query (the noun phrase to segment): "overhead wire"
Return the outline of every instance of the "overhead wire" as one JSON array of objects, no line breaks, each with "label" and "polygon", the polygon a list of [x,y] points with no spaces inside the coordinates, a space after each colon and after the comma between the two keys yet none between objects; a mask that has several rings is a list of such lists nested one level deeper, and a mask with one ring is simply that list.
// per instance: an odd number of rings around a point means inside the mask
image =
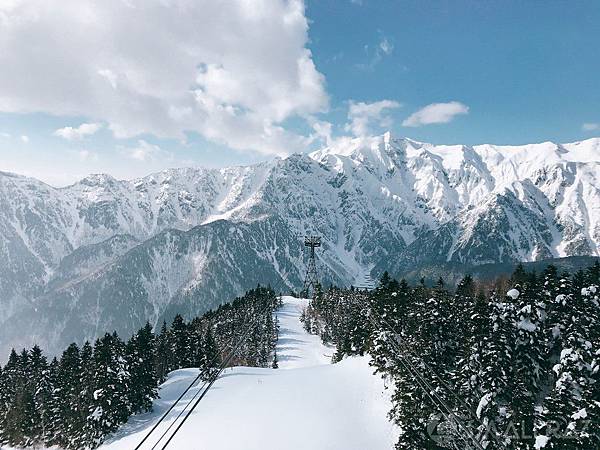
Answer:
[{"label": "overhead wire", "polygon": [[[217,372],[213,374],[208,384],[202,393],[184,417],[175,430],[168,439],[161,450],[165,450],[174,437],[179,431],[203,398],[217,380],[222,372],[223,372],[233,357],[245,342],[248,335],[253,328],[251,325],[245,331],[235,348],[230,352],[219,368]],[[266,312],[270,306],[268,303],[262,312]]]},{"label": "overhead wire", "polygon": [[[424,359],[416,357],[419,361],[446,389],[460,404],[469,414],[469,415],[483,426],[486,426],[477,415],[477,414],[473,412],[471,408],[455,391]],[[399,333],[397,333],[392,325],[383,317],[374,310],[371,305],[370,310],[379,317],[379,318],[386,326],[389,331],[393,334],[395,342],[400,346],[402,346],[404,353],[410,354],[415,357],[414,353],[409,349],[400,341],[401,337]],[[493,432],[491,435],[496,444],[502,449],[506,448],[505,444],[500,441],[496,435]]]},{"label": "overhead wire", "polygon": [[[135,448],[134,450],[140,450],[143,445],[156,430],[161,423],[166,419],[173,410],[198,381],[202,376],[201,370],[198,374],[168,409],[145,435]],[[226,361],[229,362],[245,340],[247,333],[252,329],[253,323],[249,323],[240,341],[236,345],[234,342],[236,337],[232,337],[228,342],[227,347],[233,347],[233,349],[219,367],[218,375],[223,371],[225,367],[221,368]],[[196,397],[199,392],[203,392],[203,390],[207,384],[211,379],[206,380],[199,389],[186,404],[174,420],[155,443],[151,448],[154,449],[172,427],[175,422],[180,418],[182,414]],[[220,356],[216,355],[209,364],[209,368],[217,361]],[[272,305],[268,302],[261,311],[261,315]]]},{"label": "overhead wire", "polygon": [[[436,390],[425,380],[409,359],[404,357],[403,352],[400,348],[398,342],[394,339],[390,342],[398,354],[400,363],[404,366],[405,370],[413,376],[423,391],[448,422],[455,423],[467,434],[469,438],[478,450],[485,450],[471,431],[454,412],[438,394]],[[371,307],[369,317],[373,325],[381,329],[384,327],[372,315],[380,316]],[[457,437],[467,443],[463,435],[457,434]]]}]

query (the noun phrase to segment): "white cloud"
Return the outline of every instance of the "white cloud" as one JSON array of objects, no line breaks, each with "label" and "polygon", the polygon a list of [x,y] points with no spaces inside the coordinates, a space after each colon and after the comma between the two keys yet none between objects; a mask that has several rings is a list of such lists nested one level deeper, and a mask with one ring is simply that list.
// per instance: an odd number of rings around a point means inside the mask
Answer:
[{"label": "white cloud", "polygon": [[126,138],[148,133],[158,136],[183,139],[187,131],[195,131],[209,139],[240,150],[253,150],[268,154],[286,153],[302,149],[309,138],[290,131],[281,124],[293,117],[304,117],[327,110],[328,102],[323,75],[317,71],[308,48],[308,24],[302,0],[241,0],[218,2],[211,0],[148,0],[104,1],[18,0],[0,6],[2,37],[0,44],[0,112],[43,112],[51,114],[90,117],[105,122],[117,137]]},{"label": "white cloud", "polygon": [[355,136],[359,137],[368,135],[372,129],[372,125],[375,124],[380,127],[389,127],[391,123],[390,117],[385,114],[387,110],[397,108],[402,105],[396,101],[388,100],[383,100],[378,102],[368,103],[351,101],[349,105],[348,115],[349,123],[346,123],[345,130],[351,132]]},{"label": "white cloud", "polygon": [[99,157],[97,153],[86,149],[82,149],[77,152],[77,155],[81,161],[86,161],[86,162],[90,161],[95,162],[99,160]]},{"label": "white cloud", "polygon": [[314,131],[313,138],[325,143],[328,147],[332,144],[333,140],[332,135],[332,131],[333,127],[332,123],[325,121],[319,121],[315,120],[312,124],[312,127]]},{"label": "white cloud", "polygon": [[457,101],[453,101],[448,103],[436,103],[428,105],[412,114],[408,118],[403,121],[402,125],[406,127],[418,127],[423,125],[445,123],[450,122],[455,116],[469,113],[469,107]]},{"label": "white cloud", "polygon": [[75,128],[71,127],[66,127],[58,129],[54,132],[54,135],[61,137],[67,140],[78,140],[82,139],[86,136],[92,135],[99,131],[102,127],[102,125],[97,123],[84,123]]},{"label": "white cloud", "polygon": [[27,144],[28,142],[29,144],[30,140],[28,136],[26,135],[21,135],[20,138],[22,142]]},{"label": "white cloud", "polygon": [[162,149],[157,145],[149,143],[144,140],[138,140],[136,147],[120,147],[121,152],[128,158],[140,162],[154,162],[158,160],[173,160],[172,154]]},{"label": "white cloud", "polygon": [[6,138],[10,138],[11,136],[11,134],[4,132],[0,132],[0,137]]},{"label": "white cloud", "polygon": [[379,46],[380,49],[384,54],[389,55],[393,52],[394,48],[394,45],[385,37],[380,41]]},{"label": "white cloud", "polygon": [[600,123],[584,123],[582,126],[582,130],[585,131],[593,131],[600,130]]},{"label": "white cloud", "polygon": [[394,45],[387,37],[383,36],[380,41],[375,48],[374,52],[370,51],[371,46],[367,45],[364,46],[364,50],[367,55],[371,55],[370,60],[366,63],[362,63],[357,65],[357,67],[363,70],[369,71],[373,71],[376,67],[383,59],[385,56],[389,56],[393,53],[394,49]]}]

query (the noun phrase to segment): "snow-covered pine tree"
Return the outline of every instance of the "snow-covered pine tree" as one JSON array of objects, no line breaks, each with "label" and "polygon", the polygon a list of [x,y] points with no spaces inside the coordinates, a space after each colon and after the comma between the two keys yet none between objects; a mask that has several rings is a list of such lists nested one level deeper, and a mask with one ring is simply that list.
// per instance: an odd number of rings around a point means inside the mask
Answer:
[{"label": "snow-covered pine tree", "polygon": [[[554,364],[560,352],[562,335],[564,331],[568,317],[569,302],[567,300],[571,293],[568,285],[568,281],[559,277],[557,268],[553,265],[549,265],[543,272],[543,284],[541,294],[541,300],[545,305],[546,317],[544,329],[545,329],[545,339],[547,342],[547,346],[545,354],[546,365],[545,369],[547,373]],[[550,383],[554,380],[546,380]]]},{"label": "snow-covered pine tree", "polygon": [[144,412],[151,410],[153,400],[159,395],[157,389],[158,381],[155,373],[153,361],[155,341],[152,331],[152,326],[147,322],[145,326],[138,331],[130,340],[127,347],[127,358],[129,362],[130,383],[129,390],[129,400],[131,407],[133,413]]},{"label": "snow-covered pine tree", "polygon": [[190,333],[188,327],[183,318],[180,314],[177,314],[172,323],[168,337],[169,337],[169,346],[173,356],[174,361],[171,370],[189,367],[190,363],[191,350],[190,343]]},{"label": "snow-covered pine tree", "polygon": [[82,420],[85,415],[86,411],[80,411],[78,407],[80,403],[81,383],[81,375],[83,371],[79,346],[73,343],[64,351],[60,359],[57,371],[56,384],[53,401],[56,405],[57,419],[55,434],[55,441],[49,443],[51,444],[70,449],[75,448],[80,448],[79,434],[85,424]]},{"label": "snow-covered pine tree", "polygon": [[518,291],[518,295],[510,297],[515,306],[516,338],[514,348],[513,376],[515,384],[511,399],[511,405],[513,413],[512,419],[515,429],[519,431],[519,439],[514,440],[514,446],[518,449],[529,449],[534,447],[534,433],[537,414],[536,406],[538,403],[541,390],[542,371],[545,365],[544,358],[546,351],[544,336],[545,303],[541,301],[542,295],[540,287],[534,274],[532,274],[521,284],[516,284],[512,291]]},{"label": "snow-covered pine tree", "polygon": [[166,321],[163,321],[160,331],[156,337],[155,350],[153,359],[156,377],[159,383],[162,383],[171,369],[169,362],[169,355],[170,355],[168,330]]},{"label": "snow-covered pine tree", "polygon": [[32,444],[32,436],[34,432],[35,409],[34,398],[34,390],[35,386],[32,379],[29,375],[30,367],[31,363],[30,358],[30,353],[24,348],[20,354],[19,375],[19,384],[15,386],[17,389],[14,403],[12,407],[18,422],[16,432],[17,438],[16,443],[20,446],[28,446]]},{"label": "snow-covered pine tree", "polygon": [[94,374],[92,382],[93,388],[93,395],[87,418],[84,436],[84,446],[94,448],[102,443],[107,434],[115,431],[129,417],[131,410],[128,392],[130,379],[123,344],[116,334],[106,334],[94,344]]},{"label": "snow-covered pine tree", "polygon": [[201,368],[202,378],[206,380],[210,379],[214,374],[220,365],[221,363],[221,358],[219,349],[213,335],[212,326],[208,326],[203,338],[202,346],[203,350],[203,357],[204,359]]},{"label": "snow-covered pine tree", "polygon": [[25,349],[19,355],[12,349],[9,359],[4,369],[5,384],[9,391],[6,397],[6,403],[4,420],[2,426],[6,442],[14,446],[24,446],[29,444],[31,432],[33,427],[31,422],[30,417],[34,409],[33,398],[33,394],[27,374],[29,355]]},{"label": "snow-covered pine tree", "polygon": [[458,283],[453,301],[453,310],[452,319],[460,325],[457,329],[458,334],[457,345],[457,365],[455,373],[452,377],[455,385],[463,400],[471,409],[475,408],[482,395],[481,386],[482,361],[483,343],[489,324],[490,311],[489,304],[483,293],[476,294],[475,284],[471,276],[467,276]]},{"label": "snow-covered pine tree", "polygon": [[0,445],[7,444],[5,437],[5,433],[4,424],[8,406],[8,388],[6,379],[3,370],[0,364]]},{"label": "snow-covered pine tree", "polygon": [[405,309],[407,305],[407,300],[406,296],[408,287],[403,279],[402,283],[398,283],[395,279],[391,278],[387,272],[384,272],[379,285],[372,294],[371,299],[371,305],[375,310],[380,318],[390,327],[398,333],[400,330],[400,318],[406,313]]},{"label": "snow-covered pine tree", "polygon": [[[475,375],[479,382],[480,397],[476,411],[477,418],[483,423],[481,431],[484,438],[484,443],[492,441],[491,433],[497,434],[499,438],[504,439],[499,435],[504,435],[512,418],[512,412],[510,403],[515,383],[513,378],[514,350],[514,344],[516,337],[516,329],[514,323],[514,303],[504,301],[504,297],[493,292],[489,302],[490,313],[488,325],[485,330],[481,347],[480,362],[480,372]],[[510,439],[505,439],[505,445],[510,445]],[[510,295],[518,295],[515,291]]]},{"label": "snow-covered pine tree", "polygon": [[0,393],[0,443],[5,444],[11,443],[13,433],[12,430],[15,422],[12,416],[11,407],[15,394],[14,387],[14,383],[17,379],[18,375],[18,366],[19,364],[17,352],[12,348],[7,363],[2,371],[2,376],[0,379],[0,387],[2,390]]},{"label": "snow-covered pine tree", "polygon": [[41,413],[41,427],[42,435],[41,439],[47,447],[53,445],[57,440],[57,430],[61,428],[60,408],[60,404],[57,393],[58,385],[59,360],[55,357],[48,365],[48,369],[41,379],[38,384],[38,389],[36,393],[37,400],[41,406],[40,415]]},{"label": "snow-covered pine tree", "polygon": [[[570,295],[564,295],[566,307],[559,357],[553,368],[556,377],[556,381],[552,390],[544,402],[538,428],[539,438],[546,448],[600,448],[600,432],[597,425],[600,421],[600,327],[600,301],[597,284],[581,288],[581,283],[585,283],[585,274],[581,273],[574,280]],[[560,286],[564,289],[567,282],[564,278]]]},{"label": "snow-covered pine tree", "polygon": [[86,341],[80,349],[80,355],[81,371],[78,375],[78,382],[79,394],[74,407],[78,414],[77,427],[73,433],[73,438],[74,442],[80,443],[85,441],[86,425],[89,412],[93,399],[93,382],[95,366],[93,352],[93,348],[89,341]]},{"label": "snow-covered pine tree", "polygon": [[44,429],[43,428],[43,423],[46,419],[46,415],[44,410],[46,402],[51,395],[53,388],[48,379],[48,365],[47,360],[39,346],[35,345],[29,353],[29,365],[27,373],[29,378],[28,387],[32,394],[32,400],[33,408],[30,419],[31,423],[31,427],[29,435],[29,443],[37,445],[43,442]]},{"label": "snow-covered pine tree", "polygon": [[426,394],[409,369],[412,366],[422,371],[423,367],[418,360],[422,358],[429,364],[437,353],[436,342],[436,333],[433,329],[435,321],[439,316],[433,304],[428,304],[432,293],[425,287],[424,283],[420,283],[412,292],[412,298],[411,307],[405,318],[403,330],[402,347],[403,351],[401,355],[394,351],[391,356],[390,372],[395,382],[395,391],[392,398],[393,402],[393,408],[390,415],[402,431],[396,446],[397,449],[416,448],[432,448],[433,443],[428,435],[426,427],[428,422],[433,418],[437,411]]}]

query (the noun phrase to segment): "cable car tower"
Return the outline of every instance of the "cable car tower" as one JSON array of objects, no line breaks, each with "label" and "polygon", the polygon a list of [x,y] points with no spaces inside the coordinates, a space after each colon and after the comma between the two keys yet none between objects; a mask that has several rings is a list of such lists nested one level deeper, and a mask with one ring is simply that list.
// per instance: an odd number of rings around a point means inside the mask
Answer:
[{"label": "cable car tower", "polygon": [[321,246],[321,237],[317,236],[305,236],[304,241],[305,247],[310,249],[309,260],[303,287],[302,292],[304,296],[308,297],[311,286],[313,294],[318,283],[318,277],[316,267],[315,249]]}]

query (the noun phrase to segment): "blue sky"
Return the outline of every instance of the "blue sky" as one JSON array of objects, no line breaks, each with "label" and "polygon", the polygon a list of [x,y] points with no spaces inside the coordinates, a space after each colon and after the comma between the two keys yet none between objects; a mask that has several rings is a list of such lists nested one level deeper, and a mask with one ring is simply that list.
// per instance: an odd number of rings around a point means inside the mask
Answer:
[{"label": "blue sky", "polygon": [[135,2],[83,0],[76,5],[55,0],[12,0],[0,8],[0,65],[11,68],[0,72],[0,169],[31,175],[55,185],[69,184],[91,172],[108,172],[119,178],[131,178],[173,166],[201,165],[213,167],[248,163],[323,146],[341,137],[379,133],[388,129],[396,135],[434,143],[476,143],[521,144],[548,140],[566,142],[600,136],[600,1],[482,1],[258,0],[238,5],[205,0],[180,0],[177,8],[152,0]]},{"label": "blue sky", "polygon": [[[515,144],[547,140],[568,141],[590,137],[582,128],[583,123],[600,122],[600,1],[435,1],[363,1],[361,5],[340,6],[339,0],[310,0],[307,11],[311,21],[311,45],[317,66],[327,77],[329,91],[335,105],[351,97],[363,101],[374,101],[383,98],[395,99],[405,105],[395,113],[394,132],[426,141],[471,144],[485,142]],[[469,115],[448,125],[405,130],[398,124],[405,115],[426,104],[457,99],[470,107]],[[385,38],[394,45],[393,54],[384,57],[370,70],[359,70],[360,65],[373,60],[374,49]]]}]

